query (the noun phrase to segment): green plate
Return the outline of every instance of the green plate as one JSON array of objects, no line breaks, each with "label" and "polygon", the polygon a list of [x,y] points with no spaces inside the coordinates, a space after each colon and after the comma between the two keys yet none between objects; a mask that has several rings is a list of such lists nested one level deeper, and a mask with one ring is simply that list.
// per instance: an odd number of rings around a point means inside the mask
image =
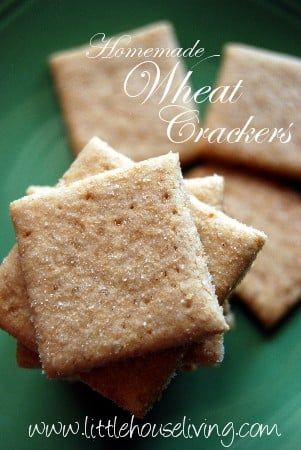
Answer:
[{"label": "green plate", "polygon": [[[58,106],[52,87],[46,64],[47,56],[53,51],[85,43],[97,31],[110,35],[161,19],[169,19],[174,23],[182,46],[189,47],[198,38],[209,53],[219,53],[223,44],[228,41],[238,41],[301,56],[301,6],[295,1],[222,1],[188,0],[184,2],[169,0],[163,2],[134,0],[108,2],[103,0],[69,1],[15,1],[9,0],[0,5],[0,43],[1,49],[0,82],[1,101],[0,114],[0,170],[1,204],[0,219],[1,241],[0,256],[4,257],[14,243],[14,235],[8,213],[9,202],[22,195],[29,184],[54,184],[72,160]],[[203,422],[218,424],[220,433],[226,423],[233,422],[236,431],[243,422],[277,424],[281,437],[274,436],[235,438],[231,448],[240,449],[301,449],[300,412],[301,347],[300,340],[301,314],[298,308],[273,334],[265,334],[241,306],[235,306],[237,326],[226,338],[226,359],[219,369],[205,369],[180,375],[175,379],[145,420],[153,423],[182,422],[184,416],[196,426]],[[1,363],[0,402],[0,448],[4,450],[15,449],[78,449],[127,447],[133,449],[223,449],[220,439],[215,433],[207,440],[202,433],[199,438],[187,439],[183,437],[116,439],[107,438],[87,439],[80,435],[65,437],[28,437],[28,424],[83,421],[86,415],[95,420],[118,417],[119,423],[130,420],[128,415],[84,386],[60,381],[54,382],[47,381],[40,372],[18,369],[15,360],[15,341],[1,331],[0,338]],[[194,87],[213,82],[218,64],[215,59],[201,64],[194,74]],[[228,443],[232,440],[231,427],[223,442]],[[189,60],[190,67],[196,61]]]}]

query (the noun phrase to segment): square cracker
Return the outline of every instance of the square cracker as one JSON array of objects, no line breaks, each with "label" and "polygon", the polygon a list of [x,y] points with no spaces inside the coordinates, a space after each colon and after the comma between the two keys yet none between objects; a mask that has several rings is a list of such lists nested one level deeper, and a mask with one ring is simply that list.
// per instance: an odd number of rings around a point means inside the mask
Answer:
[{"label": "square cracker", "polygon": [[[16,244],[0,266],[0,327],[18,339],[31,350],[36,351],[36,342],[34,328],[30,320],[31,314],[27,299],[27,293],[24,279],[20,264],[18,250]],[[118,168],[127,167],[133,164],[132,161],[125,156],[115,151],[104,142],[94,137],[85,147],[60,180],[59,186],[67,185],[73,182],[91,175]],[[216,176],[212,177],[205,177],[194,180],[185,180],[186,186],[192,192],[201,200],[215,205],[221,207],[223,191],[223,181],[221,177]],[[53,188],[47,187],[33,186],[27,189],[28,194],[44,191],[46,192]]]},{"label": "square cracker", "polygon": [[225,176],[225,195],[224,204],[226,212],[240,220],[263,230],[267,233],[268,237],[267,243],[257,259],[252,269],[238,287],[237,292],[241,301],[245,303],[265,326],[270,327],[276,325],[300,299],[301,293],[301,199],[300,195],[292,190],[272,181],[264,179],[258,176],[250,176],[245,173],[232,169],[214,165],[205,165],[191,171],[191,176],[200,176],[212,173],[219,173]]},{"label": "square cracker", "polygon": [[[173,144],[167,136],[167,123],[160,119],[159,113],[162,108],[172,103],[172,98],[185,77],[185,70],[181,60],[175,56],[145,57],[137,55],[132,57],[125,56],[106,58],[99,56],[100,48],[83,47],[76,49],[64,51],[53,55],[50,60],[50,66],[72,147],[77,155],[92,136],[98,136],[135,161],[139,161],[166,153],[171,150],[179,152],[182,161],[192,160],[199,152],[195,143],[191,142],[180,144]],[[174,49],[179,47],[172,25],[165,23],[156,23],[144,28],[127,33],[130,37],[119,40],[120,36],[114,38],[110,45],[117,41],[117,49],[142,48]],[[141,63],[145,63],[129,84],[129,90],[134,94],[144,88],[147,79],[141,72],[149,73],[150,83],[154,83],[155,75],[159,68],[161,80],[165,79],[172,70],[179,63],[170,90],[162,102],[160,101],[167,83],[163,83],[145,103],[143,103],[144,96],[128,96],[124,90],[124,82],[127,76],[134,67]],[[197,126],[196,106],[192,103],[184,103],[180,97],[172,108],[172,118],[185,109],[191,116],[191,122]],[[175,124],[173,139],[177,138],[183,123]],[[149,87],[145,92],[149,92]]]},{"label": "square cracker", "polygon": [[223,128],[229,130],[242,127],[250,116],[254,116],[251,126],[258,130],[266,128],[282,128],[286,130],[291,123],[295,123],[291,132],[292,138],[289,143],[282,143],[278,140],[259,143],[254,142],[248,143],[241,142],[232,144],[228,143],[210,144],[204,142],[203,153],[209,157],[255,167],[288,176],[300,178],[301,174],[301,111],[301,100],[300,96],[301,84],[301,59],[239,44],[228,44],[224,50],[224,57],[217,84],[219,86],[236,84],[241,78],[243,82],[242,95],[235,104],[218,102],[210,104],[204,127],[212,129]]},{"label": "square cracker", "polygon": [[[36,194],[11,203],[11,211],[17,235],[22,267],[35,317],[35,322],[40,356],[45,372],[51,377],[67,375],[124,359],[187,343],[205,335],[224,331],[227,327],[212,288],[200,241],[188,208],[189,203],[183,187],[180,170],[176,156],[171,154],[137,164],[130,168],[113,171],[91,177],[45,194]],[[115,307],[118,311],[113,326],[108,327]]]}]

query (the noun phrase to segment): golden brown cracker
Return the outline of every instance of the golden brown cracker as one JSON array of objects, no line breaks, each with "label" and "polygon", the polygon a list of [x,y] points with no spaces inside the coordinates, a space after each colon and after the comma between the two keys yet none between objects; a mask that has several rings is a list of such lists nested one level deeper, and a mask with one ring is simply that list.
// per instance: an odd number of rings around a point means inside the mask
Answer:
[{"label": "golden brown cracker", "polygon": [[[50,60],[51,70],[72,146],[76,154],[80,152],[87,141],[95,135],[107,142],[135,161],[139,161],[166,153],[171,150],[179,152],[182,161],[192,160],[198,153],[197,145],[191,141],[180,144],[172,143],[167,134],[167,122],[159,118],[171,119],[186,110],[185,119],[191,116],[191,122],[197,126],[197,114],[195,106],[192,102],[185,102],[180,95],[173,104],[172,99],[186,75],[184,66],[178,56],[166,55],[142,57],[137,54],[132,57],[123,56],[107,58],[98,55],[102,49],[87,47],[64,51],[53,55]],[[131,48],[142,49],[157,48],[165,50],[179,48],[172,25],[167,23],[156,23],[126,34],[130,37],[119,40],[120,36],[114,38],[110,45],[116,44],[116,49]],[[182,141],[189,137],[188,131],[182,127],[183,123],[176,123],[173,128],[172,138],[175,142],[179,137],[179,133],[183,132]],[[154,82],[158,72],[161,83],[170,73],[173,78],[168,92],[168,81],[163,82],[156,90]],[[128,83],[127,91],[130,95],[125,92],[124,83],[127,76],[137,65],[139,65]],[[153,95],[144,102],[145,95],[150,91],[154,84]],[[150,78],[149,87],[145,88],[147,80],[146,73]],[[135,95],[144,89],[143,94]]]},{"label": "golden brown cracker", "polygon": [[266,245],[256,260],[255,264],[237,289],[240,298],[255,314],[265,326],[270,327],[278,323],[300,299],[301,293],[301,243],[300,239],[301,229],[301,199],[299,194],[275,182],[232,169],[214,165],[206,165],[191,171],[191,176],[199,176],[215,173],[221,173],[225,178],[225,191],[224,206],[227,213],[248,224],[259,228],[265,231],[268,237]]},{"label": "golden brown cracker", "polygon": [[[301,178],[301,134],[300,130],[301,116],[301,102],[300,98],[301,80],[301,59],[239,44],[227,44],[224,50],[223,61],[218,80],[217,86],[234,86],[242,79],[242,87],[237,94],[235,103],[217,101],[210,104],[205,122],[204,129],[217,130],[226,129],[225,135],[232,130],[237,131],[230,139],[230,143],[226,141],[209,143],[207,138],[202,146],[202,153],[212,159],[217,159],[274,172],[283,175]],[[254,128],[257,133],[262,129],[262,134],[255,139],[255,132],[251,137],[251,142],[244,142],[243,129],[247,131]],[[278,130],[278,138],[270,139],[275,129]],[[242,130],[240,141],[235,143],[239,130]],[[249,126],[244,127],[250,118]]]},{"label": "golden brown cracker", "polygon": [[[36,344],[33,327],[30,320],[30,310],[25,299],[27,295],[25,284],[19,261],[19,257],[16,245],[0,266],[0,324],[3,329],[14,336],[29,348],[36,351]],[[120,167],[125,167],[132,163],[127,157],[115,151],[106,144],[97,138],[93,138],[85,147],[61,179],[59,185],[64,185],[85,177],[91,175]],[[201,200],[202,200],[220,207],[223,185],[221,177],[208,177],[185,181],[190,190]],[[48,190],[53,188],[42,186],[32,186],[26,190],[29,195],[34,193]]]}]

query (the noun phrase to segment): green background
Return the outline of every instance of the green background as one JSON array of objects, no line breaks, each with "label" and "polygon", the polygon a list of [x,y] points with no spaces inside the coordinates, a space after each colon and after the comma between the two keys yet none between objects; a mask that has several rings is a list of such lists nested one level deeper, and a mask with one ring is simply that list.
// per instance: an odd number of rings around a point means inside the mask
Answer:
[{"label": "green background", "polygon": [[[8,212],[9,202],[22,195],[29,184],[54,184],[67,167],[72,158],[46,64],[47,56],[53,51],[85,43],[95,32],[104,32],[108,35],[128,30],[159,19],[168,19],[174,23],[181,45],[188,48],[199,38],[209,54],[219,52],[226,41],[238,41],[301,56],[301,6],[295,1],[193,1],[177,2],[170,0],[162,2],[133,0],[108,2],[102,1],[68,1],[5,1],[0,8],[0,191],[1,195],[0,228],[1,237],[0,256],[5,257],[15,240]],[[226,338],[226,359],[219,369],[203,369],[191,374],[181,374],[171,384],[161,400],[148,415],[146,420],[155,423],[178,422],[185,414],[196,425],[205,420],[222,425],[232,420],[238,426],[244,422],[277,423],[282,437],[236,439],[231,449],[301,449],[301,395],[300,391],[301,363],[300,327],[301,317],[299,308],[273,333],[265,333],[249,314],[239,305],[235,305],[237,326]],[[122,422],[130,419],[128,415],[83,385],[48,381],[37,371],[28,371],[17,368],[15,360],[15,341],[0,331],[0,396],[0,449],[78,449],[127,447],[133,449],[222,449],[218,439],[135,439],[131,441],[102,439],[91,442],[80,437],[62,438],[27,438],[27,431],[29,423],[83,420],[86,415],[96,418],[108,418],[117,415]],[[213,59],[201,64],[194,74],[194,87],[213,83],[219,61]],[[195,61],[189,59],[188,66],[192,66]]]}]

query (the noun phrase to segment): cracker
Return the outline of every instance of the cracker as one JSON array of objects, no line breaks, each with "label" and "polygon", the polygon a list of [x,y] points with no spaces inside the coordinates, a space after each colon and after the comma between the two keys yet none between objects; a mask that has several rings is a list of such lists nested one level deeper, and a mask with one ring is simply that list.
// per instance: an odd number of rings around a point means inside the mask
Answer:
[{"label": "cracker", "polygon": [[[172,103],[172,99],[177,89],[183,81],[185,76],[185,70],[180,58],[173,56],[148,57],[147,60],[141,56],[104,58],[100,56],[92,58],[87,58],[87,52],[92,56],[99,54],[100,48],[83,47],[54,54],[50,60],[50,66],[72,147],[76,154],[80,152],[83,147],[94,135],[108,142],[135,161],[139,161],[166,153],[171,150],[179,152],[183,162],[193,159],[199,152],[195,143],[189,142],[182,144],[173,144],[167,134],[167,123],[160,119],[159,112],[162,108]],[[144,28],[127,33],[131,36],[131,41],[127,38],[119,41],[117,48],[154,48],[173,49],[178,47],[172,25],[165,23],[156,23]],[[143,104],[143,97],[129,97],[124,90],[124,82],[126,77],[135,66],[145,61],[152,61],[146,66],[141,66],[141,70],[130,83],[129,90],[134,93],[142,90],[146,82],[146,78],[141,76],[143,69],[149,72],[152,83],[155,76],[155,68],[154,63],[160,68],[161,81],[170,73],[177,63],[179,63],[170,90],[162,102],[160,100],[167,84],[166,82]],[[196,124],[197,119],[192,111],[196,109],[194,103],[185,103],[180,96],[172,110],[172,118],[183,111],[183,106],[193,117],[191,122]],[[173,140],[177,139],[181,128],[184,138],[187,131],[182,129],[183,123],[174,126]]]},{"label": "cracker", "polygon": [[[45,372],[51,377],[66,375],[123,359],[187,343],[203,335],[225,331],[227,327],[214,295],[199,239],[189,211],[187,198],[182,186],[181,175],[175,155],[170,155],[143,162],[127,169],[113,171],[77,182],[66,188],[59,188],[48,193],[26,197],[11,204],[11,211],[18,238],[19,252],[32,306],[35,312],[35,322],[40,356]],[[118,316],[114,316],[114,324],[109,326],[114,309],[113,304],[118,309]]]},{"label": "cracker", "polygon": [[267,243],[250,271],[237,289],[241,301],[246,304],[266,327],[275,326],[289,311],[295,305],[299,302],[301,294],[301,243],[300,239],[301,229],[301,199],[300,195],[288,188],[269,180],[264,179],[258,176],[252,176],[232,169],[219,166],[207,165],[194,170],[190,172],[191,176],[200,176],[212,173],[219,173],[225,176],[225,195],[224,204],[226,212],[246,223],[264,230],[268,236]]},{"label": "cracker", "polygon": [[301,131],[298,125],[301,121],[301,103],[299,94],[301,89],[301,59],[239,44],[229,44],[225,47],[222,66],[217,84],[218,86],[235,85],[239,80],[243,80],[242,95],[235,104],[228,102],[222,103],[218,102],[210,104],[204,128],[216,129],[226,128],[227,132],[233,129],[242,128],[250,116],[254,116],[250,127],[254,127],[257,131],[268,128],[274,131],[274,128],[287,130],[290,123],[294,123],[291,133],[293,139],[288,143],[281,143],[278,138],[272,142],[254,142],[246,143],[242,141],[233,144],[227,143],[210,144],[206,141],[203,150],[203,154],[211,158],[237,163],[262,169],[288,176],[301,178]]},{"label": "cracker", "polygon": [[[36,351],[36,343],[33,326],[30,321],[31,313],[26,300],[27,294],[24,280],[19,261],[17,245],[12,250],[0,267],[0,326],[9,333],[18,339],[32,351]],[[93,138],[85,147],[59,182],[60,185],[67,184],[77,180],[96,173],[121,167],[126,167],[132,163],[128,158],[115,151],[106,144],[97,138]],[[221,207],[223,185],[221,177],[209,177],[199,178],[195,180],[185,180],[186,186],[200,199],[204,201],[215,205]],[[26,190],[28,195],[35,193],[52,189],[51,187],[37,186],[32,186]]]}]

